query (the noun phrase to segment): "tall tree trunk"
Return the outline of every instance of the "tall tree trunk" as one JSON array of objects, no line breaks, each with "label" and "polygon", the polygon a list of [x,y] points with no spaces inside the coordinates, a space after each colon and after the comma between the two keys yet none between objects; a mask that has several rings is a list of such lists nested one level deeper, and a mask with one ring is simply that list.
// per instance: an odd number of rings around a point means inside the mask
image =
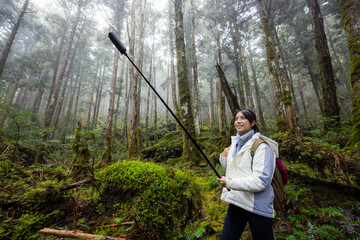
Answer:
[{"label": "tall tree trunk", "polygon": [[[84,78],[81,77],[77,87],[76,99],[75,103],[74,118],[76,123],[77,117],[78,107],[79,103],[80,91],[82,83],[82,79]],[[72,125],[73,127],[73,122]]]},{"label": "tall tree trunk", "polygon": [[3,71],[5,67],[6,62],[12,46],[14,42],[17,32],[23,19],[25,13],[27,9],[29,2],[29,0],[25,0],[24,4],[15,24],[12,29],[9,37],[5,45],[4,49],[0,58],[0,79],[1,79]]},{"label": "tall tree trunk", "polygon": [[125,105],[124,113],[123,128],[123,134],[122,134],[125,140],[125,145],[127,149],[129,148],[129,144],[128,127],[128,110],[129,106],[130,90],[128,86],[129,78],[129,64],[127,63],[125,79],[125,95],[124,95],[126,100]]},{"label": "tall tree trunk", "polygon": [[[5,108],[1,113],[0,118],[0,129],[2,129],[6,121],[8,114],[8,112],[3,112],[5,111],[9,111],[10,109],[10,107],[14,99],[16,93],[18,89],[20,83],[20,79],[18,76],[13,83],[13,85],[12,83],[9,90],[7,93],[4,101],[3,104]],[[2,133],[0,130],[0,137]]]},{"label": "tall tree trunk", "polygon": [[[191,135],[195,137],[195,128],[194,124],[193,111],[191,103],[189,84],[187,73],[186,52],[185,48],[184,35],[183,19],[182,4],[182,0],[175,0],[175,21],[176,25],[175,32],[176,52],[177,58],[178,82],[179,96],[180,104],[179,108],[183,123],[184,127],[188,130]],[[194,146],[189,137],[183,132],[183,153],[182,157],[185,162],[195,161],[197,163],[198,159],[194,155],[195,151]]]},{"label": "tall tree trunk", "polygon": [[[235,46],[235,51],[242,68],[242,82],[243,82],[245,86],[246,104],[241,106],[243,107],[242,108],[246,107],[250,109],[254,110],[253,96],[250,85],[250,80],[247,66],[246,61],[246,59],[242,45],[241,38],[239,31],[239,28],[237,20],[237,15],[238,15],[233,5],[231,2],[227,2],[230,8],[229,10],[231,15],[230,17],[231,21],[230,25],[232,26],[234,34]],[[241,90],[240,95],[244,94]]]},{"label": "tall tree trunk", "polygon": [[214,128],[214,88],[213,79],[210,77],[208,81],[209,81],[210,90],[210,94],[209,98],[210,96],[209,107],[209,117],[211,130],[215,129]]},{"label": "tall tree trunk", "polygon": [[[41,102],[42,97],[45,90],[45,79],[48,72],[49,71],[46,65],[45,65],[43,69],[42,73],[40,77],[38,87],[36,91],[35,98],[33,102],[32,107],[31,109],[32,113],[39,113]],[[31,117],[31,121],[36,122],[37,122],[38,118],[37,115],[32,115]]]},{"label": "tall tree trunk", "polygon": [[216,87],[217,105],[218,120],[219,128],[219,134],[222,136],[226,136],[226,125],[225,110],[225,99],[221,86],[220,80],[219,79],[216,83]]},{"label": "tall tree trunk", "polygon": [[[148,87],[147,98],[146,110],[145,121],[145,145],[148,146],[149,146],[149,120],[150,110],[151,90],[150,86]],[[153,42],[151,52],[150,62],[149,73],[149,81],[151,82],[152,77],[153,61],[153,56],[154,44],[154,40]]]},{"label": "tall tree trunk", "polygon": [[339,6],[348,44],[349,53],[350,59],[350,76],[352,88],[353,96],[352,121],[353,125],[352,132],[352,143],[355,147],[360,148],[360,40],[360,16],[359,12],[360,6],[360,1],[341,0],[337,0],[338,6]]},{"label": "tall tree trunk", "polygon": [[299,90],[301,97],[303,105],[306,118],[309,125],[312,129],[314,126],[314,124],[310,109],[309,104],[307,100],[306,95],[303,84],[302,77],[299,73],[297,78]]},{"label": "tall tree trunk", "polygon": [[322,115],[324,114],[323,107],[321,89],[320,85],[319,76],[315,73],[314,68],[318,66],[316,64],[313,60],[313,58],[311,52],[309,51],[310,47],[309,45],[309,41],[304,41],[302,37],[302,36],[306,34],[303,30],[304,26],[305,25],[302,25],[300,21],[292,22],[294,21],[289,21],[290,26],[295,29],[294,30],[295,38],[297,41],[303,58],[303,62],[309,74],[312,85],[315,92],[319,107]]},{"label": "tall tree trunk", "polygon": [[266,125],[263,113],[261,102],[260,92],[257,80],[257,74],[253,60],[252,55],[253,55],[251,51],[250,53],[250,63],[252,74],[254,85],[255,95],[255,99],[257,107],[258,113],[257,115],[259,119],[260,124],[262,128],[262,130],[266,130]]},{"label": "tall tree trunk", "polygon": [[125,61],[123,61],[122,64],[122,68],[118,83],[119,87],[118,88],[118,95],[115,113],[115,122],[114,131],[115,135],[118,130],[118,120],[120,105],[121,96],[122,88],[121,83],[122,85],[123,80],[125,65]]},{"label": "tall tree trunk", "polygon": [[46,108],[47,108],[51,101],[51,97],[53,93],[54,88],[56,83],[58,70],[60,63],[60,59],[62,54],[62,50],[64,46],[65,42],[66,30],[64,27],[60,43],[60,45],[55,63],[54,64],[54,68],[51,83],[49,90],[49,96]]},{"label": "tall tree trunk", "polygon": [[194,91],[193,95],[194,97],[194,119],[196,135],[200,137],[200,133],[199,112],[199,93],[198,78],[198,74],[197,59],[196,54],[195,29],[195,11],[194,0],[191,0],[191,18],[192,38],[192,53],[193,71]]},{"label": "tall tree trunk", "polygon": [[103,90],[105,79],[106,66],[104,63],[103,69],[100,75],[99,76],[99,83],[98,90],[96,98],[96,102],[94,110],[93,123],[93,127],[97,127],[97,126],[99,119],[100,111],[101,101]]},{"label": "tall tree trunk", "polygon": [[[76,15],[71,31],[68,41],[67,47],[65,52],[64,61],[62,65],[60,73],[57,79],[51,99],[49,104],[45,112],[44,120],[44,124],[43,127],[45,128],[49,128],[51,124],[57,101],[62,82],[64,77],[67,65],[68,59],[69,61],[70,52],[73,41],[77,27],[81,14],[81,10],[83,2],[83,0],[79,0],[78,2]],[[44,134],[44,139],[48,139],[48,134]]]},{"label": "tall tree trunk", "polygon": [[[219,78],[218,76],[216,85],[217,101],[218,123],[219,121],[219,132],[221,136],[226,136],[226,124],[225,101],[225,97],[223,93],[221,81],[220,76]],[[219,27],[217,16],[215,16],[214,21],[216,35],[217,57],[217,61],[220,66],[224,65],[223,64],[222,57],[222,50],[220,40],[220,30],[219,32],[220,25]],[[218,0],[214,0],[214,12],[218,8],[217,1]]]},{"label": "tall tree trunk", "polygon": [[[114,49],[115,53],[114,51],[113,71],[111,84],[108,111],[107,122],[105,127],[104,142],[104,146],[105,148],[100,162],[99,163],[99,167],[102,168],[110,164],[111,162],[111,156],[112,134],[113,123],[114,113],[115,104],[116,90],[116,86],[118,70],[119,55],[119,51],[116,49]],[[117,32],[121,33],[122,23],[122,17],[118,17],[118,21]]]},{"label": "tall tree trunk", "polygon": [[112,133],[111,135],[113,120],[114,108],[115,104],[116,86],[117,75],[118,67],[119,56],[119,52],[116,48],[115,50],[113,66],[113,72],[110,91],[110,95],[108,111],[107,122],[105,129],[105,133],[104,138],[105,149],[102,155],[101,161],[99,163],[99,167],[102,168],[110,164],[111,162],[111,147],[112,139],[111,141]]},{"label": "tall tree trunk", "polygon": [[322,92],[324,108],[324,118],[325,116],[324,127],[325,131],[329,131],[337,128],[341,126],[340,117],[340,109],[337,98],[335,81],[331,59],[327,43],[323,20],[319,5],[317,0],[307,0],[308,5],[310,12],[312,22],[315,41],[320,69],[320,75]]},{"label": "tall tree trunk", "polygon": [[279,48],[275,40],[277,38],[273,32],[272,21],[270,16],[268,4],[267,0],[257,0],[258,11],[260,15],[261,23],[264,35],[264,40],[265,42],[267,59],[271,82],[274,95],[276,114],[276,120],[278,129],[280,132],[284,132],[290,129],[294,134],[299,134],[299,130],[297,124],[293,106],[292,101],[292,95],[289,86],[285,69],[284,70],[283,62],[281,58]]},{"label": "tall tree trunk", "polygon": [[[144,38],[146,23],[145,18],[146,0],[140,0],[140,4],[139,2],[140,8],[140,22],[139,29],[140,27],[139,34],[139,47],[137,65],[141,72],[142,70],[143,63],[144,47]],[[135,75],[138,83],[137,88],[137,98],[136,102],[137,108],[136,106],[137,112],[137,126],[140,126],[140,112],[141,106],[140,108],[141,100],[141,91],[142,89],[141,78],[140,74],[137,70]],[[138,127],[136,133],[137,142],[139,147],[139,152],[143,146],[142,141],[141,127]]]},{"label": "tall tree trunk", "polygon": [[[137,136],[138,126],[138,117],[139,119],[137,108],[137,80],[134,69],[134,65],[129,65],[130,79],[130,118],[129,147],[128,149],[129,157],[133,157],[139,153],[139,145]],[[129,57],[134,60],[135,28],[135,7],[136,9],[135,1],[137,0],[132,0],[131,21],[131,28],[129,38]]]},{"label": "tall tree trunk", "polygon": [[[169,37],[170,57],[171,77],[171,90],[172,94],[173,110],[174,114],[179,118],[178,111],[178,105],[176,79],[175,69],[175,65],[174,61],[175,55],[174,50],[175,52],[174,41],[174,37],[173,22],[172,13],[174,12],[173,5],[173,4],[169,2]],[[180,126],[177,122],[176,125],[177,130],[180,130]]]},{"label": "tall tree trunk", "polygon": [[[155,144],[159,143],[158,142],[158,118],[157,101],[157,97],[154,93],[153,96],[153,105],[154,107],[152,112],[154,113],[154,135]],[[154,87],[156,90],[156,73],[155,62],[153,65],[153,81]]]},{"label": "tall tree trunk", "polygon": [[[82,64],[81,60],[80,62],[77,70],[76,77],[75,81],[71,84],[70,85],[70,89],[72,90],[69,90],[70,94],[70,97],[68,105],[66,112],[64,116],[63,123],[63,127],[64,125],[61,135],[61,143],[65,143],[65,141],[66,135],[71,128],[69,127],[68,126],[70,122],[71,113],[73,109],[74,102],[75,96],[77,89],[78,82],[82,80],[79,79],[81,78],[80,75]],[[69,125],[72,126],[72,124]]]},{"label": "tall tree trunk", "polygon": [[245,107],[246,106],[244,94],[244,90],[243,86],[244,86],[242,79],[242,74],[240,64],[240,60],[239,56],[238,47],[235,31],[233,25],[235,24],[231,23],[230,23],[232,35],[232,39],[234,47],[234,56],[235,54],[234,62],[236,73],[237,82],[238,94],[239,92],[238,97],[240,105],[241,106]]},{"label": "tall tree trunk", "polygon": [[80,41],[80,36],[79,38],[73,51],[73,52],[69,65],[67,72],[65,75],[65,82],[64,82],[62,87],[62,91],[58,100],[57,106],[54,114],[53,125],[53,133],[56,130],[60,116],[61,111],[65,111],[63,109],[63,105],[65,97],[68,87],[68,82],[71,77],[71,81],[73,81],[72,70],[72,66],[73,68],[74,61]]}]

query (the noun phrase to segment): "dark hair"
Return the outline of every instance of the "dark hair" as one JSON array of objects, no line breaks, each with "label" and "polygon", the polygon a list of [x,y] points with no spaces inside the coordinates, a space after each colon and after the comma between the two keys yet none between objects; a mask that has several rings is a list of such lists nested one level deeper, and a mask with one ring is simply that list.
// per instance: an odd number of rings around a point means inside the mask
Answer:
[{"label": "dark hair", "polygon": [[238,111],[239,112],[241,112],[246,119],[251,123],[254,121],[255,121],[255,125],[251,128],[253,129],[255,133],[258,132],[260,132],[260,130],[257,125],[256,122],[257,122],[256,117],[256,115],[252,110],[248,109],[243,109]]}]

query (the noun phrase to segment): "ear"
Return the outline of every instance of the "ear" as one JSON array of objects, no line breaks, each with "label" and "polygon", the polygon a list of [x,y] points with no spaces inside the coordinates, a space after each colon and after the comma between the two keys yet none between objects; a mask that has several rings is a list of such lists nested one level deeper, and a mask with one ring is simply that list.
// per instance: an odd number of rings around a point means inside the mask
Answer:
[{"label": "ear", "polygon": [[256,123],[255,119],[250,125],[251,125],[252,128]]}]

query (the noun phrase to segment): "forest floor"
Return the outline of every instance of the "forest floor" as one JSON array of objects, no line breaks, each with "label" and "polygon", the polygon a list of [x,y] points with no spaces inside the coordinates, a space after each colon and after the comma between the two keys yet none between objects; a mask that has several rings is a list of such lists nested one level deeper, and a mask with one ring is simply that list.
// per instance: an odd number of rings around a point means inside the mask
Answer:
[{"label": "forest floor", "polygon": [[[96,162],[101,157],[102,145],[101,131],[91,131],[80,136],[90,151],[89,164],[83,167],[87,172],[81,179],[74,175],[72,163],[76,155],[73,151],[73,138],[64,144],[54,141],[39,145],[22,144],[3,139],[0,145],[1,154],[0,165],[0,239],[67,239],[61,234],[78,233],[115,237],[119,239],[219,239],[228,204],[220,200],[221,189],[216,180],[216,176],[201,158],[196,164],[181,162],[181,134],[170,132],[163,135],[158,143],[143,149],[139,158],[127,160],[127,153],[123,143],[116,141],[112,158],[114,163],[104,169],[96,169]],[[274,231],[277,239],[360,239],[360,165],[359,160],[360,153],[342,143],[347,139],[340,138],[343,134],[320,139],[316,135],[305,137],[296,137],[285,134],[271,135],[279,143],[281,159],[289,172],[289,182],[285,187],[287,199],[284,211],[276,214],[274,221]],[[221,173],[220,165],[216,164],[218,156],[226,144],[222,139],[205,136],[198,139],[201,146]],[[54,235],[38,233],[43,228],[51,228],[59,231]],[[248,225],[241,239],[252,239]]]}]

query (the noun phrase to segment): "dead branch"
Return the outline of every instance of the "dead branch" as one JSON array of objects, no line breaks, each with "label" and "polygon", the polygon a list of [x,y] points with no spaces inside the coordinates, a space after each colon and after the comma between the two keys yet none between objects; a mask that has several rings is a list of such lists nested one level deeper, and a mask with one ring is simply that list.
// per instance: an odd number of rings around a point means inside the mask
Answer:
[{"label": "dead branch", "polygon": [[94,227],[97,228],[101,228],[110,227],[114,227],[124,225],[133,225],[136,223],[134,222],[122,222],[124,223],[114,224],[100,226]]},{"label": "dead branch", "polygon": [[71,184],[67,186],[62,187],[61,190],[63,191],[75,188],[79,186],[85,185],[93,180],[91,179],[84,179],[86,180],[82,180]]},{"label": "dead branch", "polygon": [[127,239],[107,236],[97,235],[84,233],[76,231],[61,230],[57,230],[48,228],[44,228],[40,230],[39,229],[39,233],[53,235],[61,237],[81,238],[86,239],[96,239],[103,238],[111,240],[125,240]]}]

